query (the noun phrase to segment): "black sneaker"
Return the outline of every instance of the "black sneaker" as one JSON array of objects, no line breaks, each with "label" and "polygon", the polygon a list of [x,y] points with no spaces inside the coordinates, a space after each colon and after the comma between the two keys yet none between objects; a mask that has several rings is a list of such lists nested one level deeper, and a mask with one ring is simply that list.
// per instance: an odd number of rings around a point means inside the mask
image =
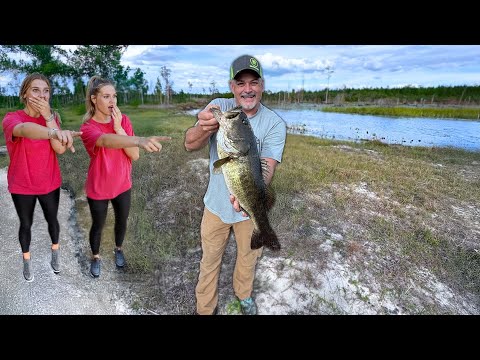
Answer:
[{"label": "black sneaker", "polygon": [[92,276],[92,277],[96,278],[100,276],[100,271],[101,259],[99,258],[93,258],[91,262],[90,273]]},{"label": "black sneaker", "polygon": [[122,249],[115,248],[114,250],[115,256],[115,262],[117,267],[124,267],[125,263],[125,259],[124,254]]},{"label": "black sneaker", "polygon": [[32,282],[34,279],[34,277],[31,266],[31,259],[23,259],[23,266],[24,264],[23,271],[23,275],[26,281],[28,282]]},{"label": "black sneaker", "polygon": [[51,250],[52,254],[51,259],[51,263],[50,263],[54,273],[57,274],[60,272],[59,250],[60,249],[53,249]]}]

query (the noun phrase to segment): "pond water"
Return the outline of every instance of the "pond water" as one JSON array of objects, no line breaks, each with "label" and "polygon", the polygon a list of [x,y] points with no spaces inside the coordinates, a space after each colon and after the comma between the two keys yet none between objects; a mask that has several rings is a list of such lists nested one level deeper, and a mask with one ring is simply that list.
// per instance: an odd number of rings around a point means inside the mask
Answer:
[{"label": "pond water", "polygon": [[[480,122],[451,119],[391,117],[323,112],[319,110],[303,109],[285,109],[271,108],[285,120],[291,133],[296,133],[324,138],[353,141],[370,140],[376,139],[389,144],[398,144],[410,146],[441,147],[452,147],[472,151],[480,151]],[[193,110],[190,114],[196,114],[199,110]]]}]

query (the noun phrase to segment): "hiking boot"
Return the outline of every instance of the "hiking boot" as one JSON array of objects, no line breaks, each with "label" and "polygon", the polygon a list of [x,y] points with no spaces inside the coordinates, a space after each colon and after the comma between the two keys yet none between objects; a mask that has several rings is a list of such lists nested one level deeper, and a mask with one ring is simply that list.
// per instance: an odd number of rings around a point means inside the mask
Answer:
[{"label": "hiking boot", "polygon": [[249,297],[245,299],[240,301],[241,309],[243,315],[256,315],[257,313],[257,308],[255,303],[252,297]]},{"label": "hiking boot", "polygon": [[23,266],[24,264],[23,271],[23,275],[26,281],[28,282],[32,282],[34,279],[34,277],[31,265],[31,259],[23,259]]},{"label": "hiking boot", "polygon": [[124,267],[125,263],[125,258],[122,249],[115,248],[114,250],[115,256],[115,263],[117,267]]},{"label": "hiking boot", "polygon": [[96,278],[100,276],[100,271],[101,259],[99,258],[93,258],[91,262],[90,273],[92,277]]},{"label": "hiking boot", "polygon": [[50,263],[54,273],[57,274],[60,272],[60,268],[59,253],[59,249],[52,249],[51,262],[52,263]]}]

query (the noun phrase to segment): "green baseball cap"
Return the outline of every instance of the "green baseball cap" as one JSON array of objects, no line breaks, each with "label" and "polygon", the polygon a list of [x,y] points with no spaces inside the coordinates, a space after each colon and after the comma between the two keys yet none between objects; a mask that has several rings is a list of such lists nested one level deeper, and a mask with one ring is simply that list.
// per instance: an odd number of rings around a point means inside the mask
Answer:
[{"label": "green baseball cap", "polygon": [[241,71],[248,70],[254,71],[259,77],[263,77],[263,72],[259,61],[255,57],[248,55],[242,55],[234,60],[230,68],[230,79],[234,79]]}]

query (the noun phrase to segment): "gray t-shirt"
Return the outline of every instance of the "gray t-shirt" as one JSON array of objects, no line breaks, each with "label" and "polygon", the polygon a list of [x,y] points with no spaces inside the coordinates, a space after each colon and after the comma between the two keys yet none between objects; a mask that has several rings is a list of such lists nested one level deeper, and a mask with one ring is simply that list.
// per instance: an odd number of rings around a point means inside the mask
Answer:
[{"label": "gray t-shirt", "polygon": [[[271,158],[281,162],[286,138],[286,123],[280,116],[262,104],[255,115],[249,118],[254,134],[257,139],[257,144],[259,152],[261,158]],[[210,177],[208,187],[204,199],[204,203],[206,207],[210,211],[221,218],[224,223],[235,223],[249,219],[248,217],[244,217],[241,212],[236,212],[230,202],[229,197],[230,193],[225,182],[223,173],[213,173],[213,163],[219,159],[217,149],[216,132],[210,137],[209,144],[209,150],[210,158],[209,165]],[[235,98],[218,98],[211,101],[210,104],[218,105],[223,112],[236,106]]]}]

